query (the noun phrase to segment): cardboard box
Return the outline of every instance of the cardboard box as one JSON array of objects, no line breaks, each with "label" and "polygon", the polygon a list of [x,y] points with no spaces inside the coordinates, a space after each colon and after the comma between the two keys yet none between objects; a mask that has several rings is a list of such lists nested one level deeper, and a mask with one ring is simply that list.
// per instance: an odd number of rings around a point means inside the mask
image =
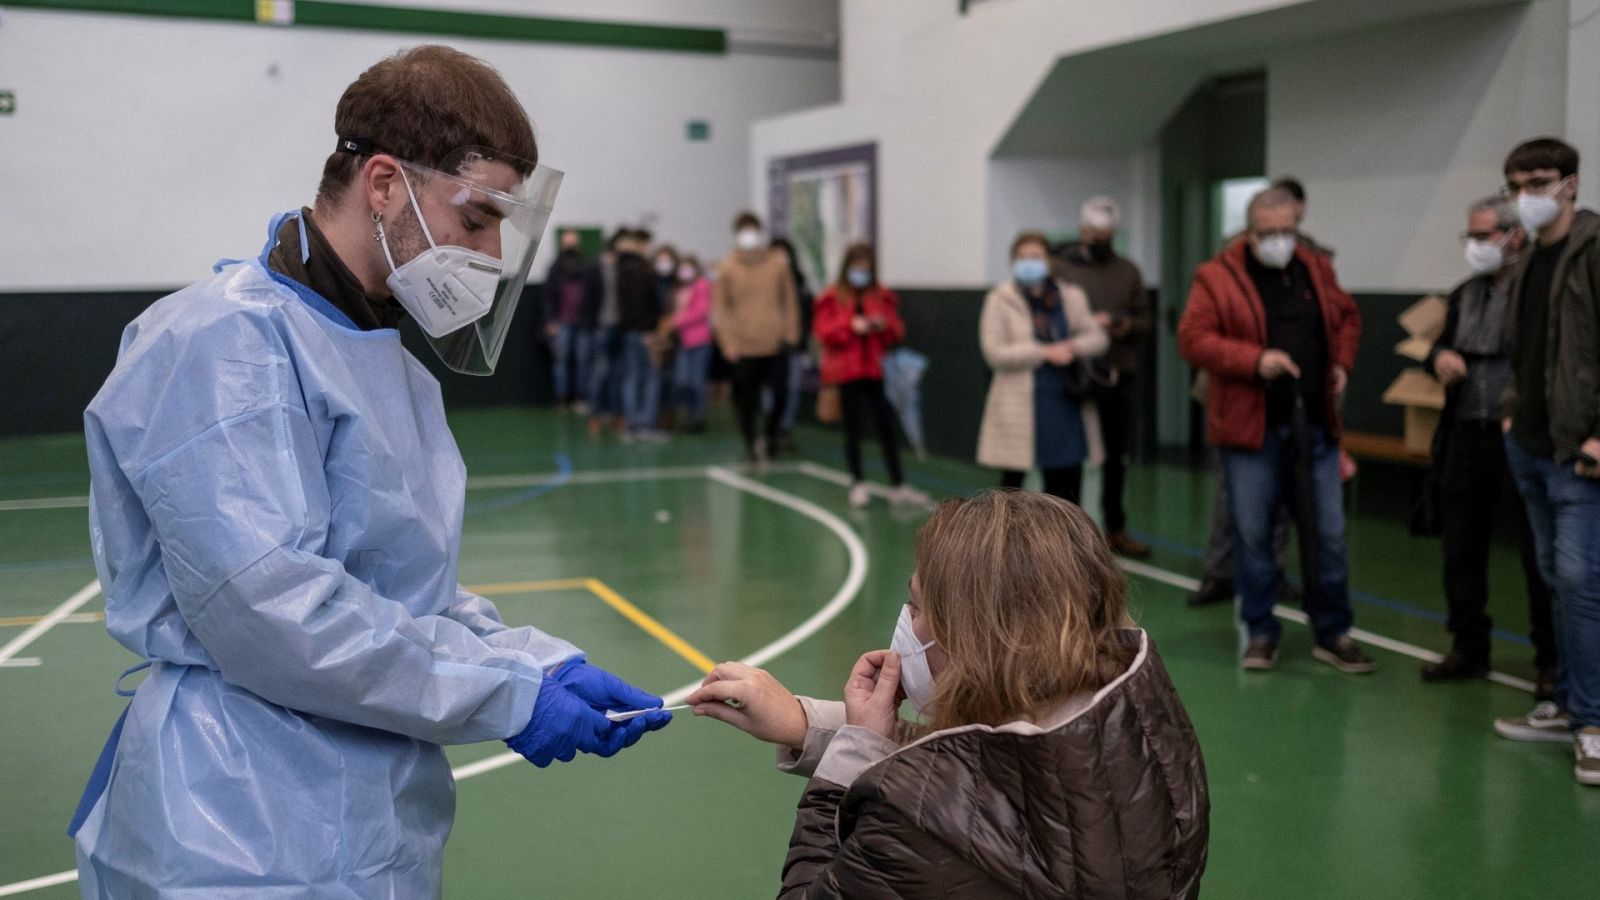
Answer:
[{"label": "cardboard box", "polygon": [[1407,368],[1385,391],[1382,398],[1385,403],[1404,406],[1406,410],[1405,418],[1404,441],[1408,452],[1424,456],[1429,455],[1445,401],[1445,388],[1422,368]]},{"label": "cardboard box", "polygon": [[1411,338],[1427,341],[1430,346],[1442,334],[1448,313],[1448,301],[1436,294],[1421,299],[1399,315],[1398,322]]}]

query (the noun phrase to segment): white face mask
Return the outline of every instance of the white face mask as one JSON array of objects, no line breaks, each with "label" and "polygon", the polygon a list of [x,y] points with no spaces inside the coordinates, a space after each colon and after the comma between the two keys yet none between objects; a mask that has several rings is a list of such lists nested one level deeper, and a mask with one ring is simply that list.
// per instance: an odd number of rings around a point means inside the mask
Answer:
[{"label": "white face mask", "polygon": [[913,707],[923,716],[931,715],[933,708],[934,681],[925,652],[936,644],[935,640],[924,644],[919,641],[912,627],[910,606],[906,605],[902,609],[891,644],[891,648],[901,659],[900,683]]},{"label": "white face mask", "polygon": [[1530,232],[1540,231],[1558,218],[1561,212],[1561,203],[1557,196],[1568,182],[1564,179],[1559,182],[1546,194],[1534,194],[1524,190],[1517,195],[1517,206],[1519,217],[1525,229]]},{"label": "white face mask", "polygon": [[1284,269],[1294,257],[1297,241],[1295,235],[1275,234],[1262,238],[1252,238],[1252,244],[1256,258],[1266,267],[1274,269]]},{"label": "white face mask", "polygon": [[1505,254],[1501,243],[1468,239],[1465,249],[1465,258],[1474,275],[1483,275],[1498,271],[1505,263]]},{"label": "white face mask", "polygon": [[664,258],[655,264],[655,270],[659,276],[664,278],[672,275],[674,271],[673,263],[670,259]]},{"label": "white face mask", "polygon": [[460,246],[435,244],[405,173],[401,168],[411,205],[429,248],[401,266],[396,267],[381,221],[375,221],[377,235],[391,270],[386,282],[396,299],[430,337],[441,338],[481,319],[490,312],[499,284],[502,268],[499,259]]},{"label": "white face mask", "polygon": [[678,269],[677,276],[680,281],[687,282],[693,281],[696,276],[696,270],[691,266],[682,266]]},{"label": "white face mask", "polygon": [[736,245],[740,250],[751,251],[761,249],[765,243],[760,230],[752,228],[745,228],[736,233]]}]

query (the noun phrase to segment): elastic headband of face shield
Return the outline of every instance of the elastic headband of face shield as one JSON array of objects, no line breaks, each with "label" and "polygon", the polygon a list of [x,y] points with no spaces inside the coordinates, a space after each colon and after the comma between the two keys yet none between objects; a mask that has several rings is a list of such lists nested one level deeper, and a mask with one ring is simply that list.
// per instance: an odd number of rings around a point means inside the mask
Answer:
[{"label": "elastic headband of face shield", "polygon": [[[466,147],[448,154],[436,168],[393,157],[412,177],[409,182],[413,192],[438,191],[441,184],[448,192],[447,202],[453,207],[474,210],[478,220],[499,219],[499,248],[496,254],[502,266],[493,302],[482,318],[439,337],[423,336],[449,369],[466,374],[487,375],[494,371],[544,233],[564,176],[559,170],[480,147]],[[384,153],[365,139],[340,137],[338,150],[362,156]],[[438,228],[421,222],[432,245]]]}]

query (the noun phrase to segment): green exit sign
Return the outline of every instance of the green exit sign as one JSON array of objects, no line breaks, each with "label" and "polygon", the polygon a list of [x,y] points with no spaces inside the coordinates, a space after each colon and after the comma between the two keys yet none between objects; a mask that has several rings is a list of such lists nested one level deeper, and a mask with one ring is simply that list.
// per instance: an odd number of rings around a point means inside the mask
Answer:
[{"label": "green exit sign", "polygon": [[701,142],[710,140],[711,128],[709,121],[699,120],[692,120],[687,123],[687,139],[690,141]]},{"label": "green exit sign", "polygon": [[13,91],[0,91],[0,115],[10,115],[14,114],[16,106],[15,95]]}]

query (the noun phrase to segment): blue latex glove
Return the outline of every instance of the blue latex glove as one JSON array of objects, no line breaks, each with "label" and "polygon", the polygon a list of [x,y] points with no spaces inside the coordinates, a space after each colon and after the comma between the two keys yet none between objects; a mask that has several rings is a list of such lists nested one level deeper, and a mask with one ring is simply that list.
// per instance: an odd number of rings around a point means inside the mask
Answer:
[{"label": "blue latex glove", "polygon": [[[594,708],[601,711],[627,711],[663,707],[662,698],[634,687],[606,670],[579,659],[570,662],[557,670],[554,677],[571,692]],[[647,719],[651,717],[644,716],[638,718]]]},{"label": "blue latex glove", "polygon": [[[580,658],[571,661],[556,671],[554,677],[570,692],[598,711],[627,711],[663,707],[662,698],[634,687],[611,673]],[[607,758],[636,743],[646,732],[658,730],[670,723],[672,715],[669,711],[652,712],[621,723],[608,723],[610,727],[590,746],[580,743],[579,750]]]},{"label": "blue latex glove", "polygon": [[618,726],[566,688],[555,677],[546,677],[541,682],[530,721],[521,733],[505,740],[509,747],[537,766],[543,768],[558,760],[564,762],[571,761],[579,749],[595,753],[594,747],[603,747]]}]

